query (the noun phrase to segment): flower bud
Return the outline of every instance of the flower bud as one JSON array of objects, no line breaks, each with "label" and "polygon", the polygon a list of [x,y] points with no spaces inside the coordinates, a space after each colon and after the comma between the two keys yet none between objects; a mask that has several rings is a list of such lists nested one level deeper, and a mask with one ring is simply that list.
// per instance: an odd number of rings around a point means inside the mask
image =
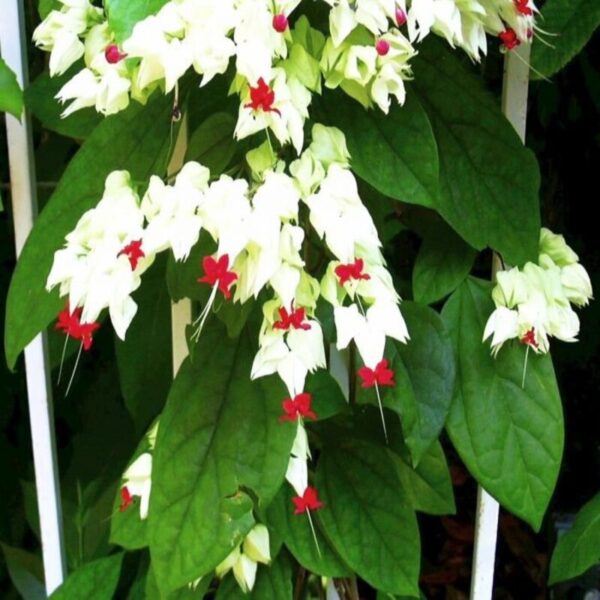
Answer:
[{"label": "flower bud", "polygon": [[586,306],[593,295],[592,285],[588,273],[582,265],[578,264],[572,264],[561,269],[561,283],[568,299],[575,304],[579,306]]},{"label": "flower bud", "polygon": [[265,564],[269,564],[271,560],[268,529],[263,524],[257,524],[247,535],[243,543],[243,552],[251,560]]},{"label": "flower bud", "polygon": [[557,266],[562,267],[578,262],[578,256],[565,242],[564,236],[555,234],[546,228],[542,228],[540,234],[540,240],[539,251],[540,255],[548,255],[554,262]]}]

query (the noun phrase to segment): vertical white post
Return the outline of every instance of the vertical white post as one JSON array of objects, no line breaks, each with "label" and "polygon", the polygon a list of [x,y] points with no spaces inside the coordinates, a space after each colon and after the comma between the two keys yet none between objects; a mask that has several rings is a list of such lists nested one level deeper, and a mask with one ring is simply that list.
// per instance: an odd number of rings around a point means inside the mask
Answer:
[{"label": "vertical white post", "polygon": [[[40,333],[25,349],[26,376],[38,506],[46,589],[49,596],[63,582],[65,575],[65,561],[62,527],[62,515],[53,420],[52,396],[49,373],[49,364],[45,333]],[[37,214],[37,204],[35,182],[35,172],[29,116],[25,110],[21,122],[10,115],[6,115],[6,123],[10,170],[10,179],[17,257],[19,256]],[[0,21],[0,45],[5,62],[15,73],[19,83],[24,89],[28,80],[26,53],[28,44],[25,35],[23,4],[20,0],[3,0]]]},{"label": "vertical white post", "polygon": [[[188,354],[186,331],[187,326],[191,324],[192,320],[192,304],[190,299],[185,298],[171,305],[172,347],[173,371],[173,377],[177,374],[178,370]],[[186,113],[183,115],[173,153],[168,169],[168,173],[172,174],[176,172],[183,166],[187,149],[188,126]]]},{"label": "vertical white post", "polygon": [[[499,503],[482,488],[478,487],[475,531],[475,542],[470,596],[472,600],[490,600],[492,597],[499,511]],[[531,48],[531,44],[524,44],[506,54],[504,66],[504,72],[502,96],[502,110],[524,143],[525,139],[529,77],[529,64]],[[493,268],[494,276],[498,266],[499,261],[495,260]]]}]

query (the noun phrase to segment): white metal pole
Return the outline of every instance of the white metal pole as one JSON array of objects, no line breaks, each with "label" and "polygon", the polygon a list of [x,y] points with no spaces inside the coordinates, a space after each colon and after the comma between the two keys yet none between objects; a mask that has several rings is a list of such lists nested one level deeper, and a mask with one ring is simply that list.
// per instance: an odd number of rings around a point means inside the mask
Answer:
[{"label": "white metal pole", "polygon": [[[474,600],[488,600],[492,599],[499,510],[499,503],[481,487],[478,487],[475,532],[475,539],[470,598]],[[529,86],[529,67],[531,44],[522,44],[521,46],[507,53],[505,58],[502,97],[502,111],[512,125],[523,142],[525,141],[528,90]],[[494,275],[499,261],[495,260],[493,269]]]},{"label": "white metal pole", "polygon": [[[26,376],[38,506],[46,589],[49,596],[64,581],[66,569],[62,525],[62,515],[53,418],[53,410],[49,363],[45,333],[40,333],[25,349]],[[35,169],[29,116],[26,110],[20,121],[10,115],[6,115],[6,122],[10,172],[10,179],[17,257],[19,256],[37,214],[37,202],[35,184]],[[23,4],[18,0],[3,0],[0,22],[0,46],[4,60],[15,73],[22,88],[27,84],[28,74],[26,54],[27,46],[24,23]]]},{"label": "white metal pole", "polygon": [[[172,349],[173,376],[175,376],[184,360],[188,356],[188,352],[186,332],[187,327],[192,323],[192,303],[190,299],[185,298],[171,305]],[[173,153],[168,169],[168,174],[173,174],[180,170],[184,163],[187,149],[188,127],[187,115],[184,113],[175,145]]]}]

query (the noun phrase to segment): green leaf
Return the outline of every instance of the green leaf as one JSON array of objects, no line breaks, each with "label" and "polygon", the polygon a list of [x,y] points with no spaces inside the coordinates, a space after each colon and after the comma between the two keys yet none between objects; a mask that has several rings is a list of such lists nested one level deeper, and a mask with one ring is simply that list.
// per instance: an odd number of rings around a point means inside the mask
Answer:
[{"label": "green leaf", "polygon": [[55,97],[64,84],[75,75],[79,68],[76,66],[63,75],[51,78],[47,70],[40,74],[25,90],[25,105],[30,109],[34,116],[38,118],[44,127],[65,136],[80,139],[86,139],[97,125],[105,119],[91,107],[76,112],[63,119],[61,115],[64,108]]},{"label": "green leaf", "polygon": [[[401,307],[411,338],[407,344],[389,340],[386,349],[386,356],[390,362],[390,366],[395,372],[396,386],[382,388],[382,401],[385,406],[399,413],[405,442],[411,453],[413,464],[418,464],[421,457],[438,437],[444,426],[450,405],[455,376],[455,368],[453,350],[445,325],[438,313],[428,307],[409,302],[403,302]],[[374,404],[378,401],[373,389],[358,388],[358,402]]]},{"label": "green leaf", "polygon": [[411,595],[418,595],[418,583],[420,552],[419,533],[415,515],[409,504],[386,448],[355,440],[347,440],[335,445],[324,448],[319,460],[316,476],[317,489],[326,505],[312,516],[320,520],[335,549],[346,563],[362,578],[375,588],[391,593]]},{"label": "green leaf", "polygon": [[69,575],[64,583],[50,596],[50,600],[71,600],[75,599],[112,600],[118,583],[124,553],[119,553],[108,557],[99,559],[86,564]]},{"label": "green leaf", "polygon": [[23,109],[23,94],[17,80],[15,75],[2,58],[0,56],[0,112],[6,112],[11,114],[16,118],[20,120]]},{"label": "green leaf", "polygon": [[453,230],[446,226],[440,226],[432,229],[423,241],[415,261],[412,279],[414,300],[422,304],[432,304],[442,299],[454,291],[468,275],[473,265],[476,255],[476,251],[463,241]]},{"label": "green leaf", "polygon": [[65,235],[72,230],[83,213],[97,204],[102,196],[106,176],[115,169],[128,169],[134,181],[146,181],[152,173],[160,174],[164,171],[169,143],[172,104],[168,98],[162,98],[145,106],[133,106],[125,112],[106,118],[94,131],[69,164],[55,191],[37,220],[15,269],[7,298],[5,344],[6,359],[9,368],[13,368],[19,354],[28,343],[55,318],[64,305],[57,292],[50,294],[45,290],[45,283],[52,264],[54,252],[63,246]]},{"label": "green leaf", "polygon": [[220,174],[227,168],[236,151],[236,143],[233,136],[236,124],[235,118],[230,113],[218,112],[208,117],[191,135],[186,154],[186,160],[198,162],[210,169],[212,175]]},{"label": "green leaf", "polygon": [[269,524],[273,526],[281,535],[286,546],[298,562],[305,568],[311,572],[324,577],[348,577],[352,575],[351,569],[342,561],[325,535],[323,528],[318,519],[313,520],[316,530],[320,553],[317,550],[308,519],[302,515],[295,515],[292,498],[295,494],[291,486],[284,485],[275,499],[270,505],[267,512]]},{"label": "green leaf", "polygon": [[21,549],[15,548],[2,543],[1,545],[10,578],[14,586],[24,600],[45,600],[47,597],[44,582],[43,562],[40,558]]},{"label": "green leaf", "polygon": [[110,29],[114,32],[117,43],[121,43],[130,36],[132,30],[135,24],[150,15],[156,14],[168,0],[105,0],[104,5],[107,13]]},{"label": "green leaf", "polygon": [[421,458],[417,467],[412,468],[407,451],[402,453],[402,457],[394,455],[394,460],[399,478],[413,508],[418,511],[436,515],[454,514],[456,510],[451,479],[443,449],[440,443],[436,441]]},{"label": "green leaf", "polygon": [[312,409],[316,414],[318,420],[323,420],[331,417],[346,411],[348,407],[348,404],[344,397],[339,384],[330,373],[324,370],[319,370],[312,374],[308,375],[306,386],[306,391],[312,395]]},{"label": "green leaf", "polygon": [[415,78],[414,87],[431,121],[440,156],[440,190],[435,207],[442,216],[468,244],[479,250],[489,246],[501,253],[506,261],[515,265],[537,258],[540,223],[538,195],[540,179],[538,165],[533,153],[525,149],[513,128],[501,113],[499,101],[484,90],[480,80],[468,69],[440,42],[428,39],[420,48],[419,55],[414,62]]},{"label": "green leaf", "polygon": [[546,44],[539,40],[535,40],[532,47],[531,62],[532,66],[531,77],[539,80],[541,74],[546,77],[550,77],[567,65],[584,47],[600,24],[600,4],[595,0],[547,0],[543,5],[538,22],[551,37],[542,33],[537,34],[547,42]]},{"label": "green leaf", "polygon": [[282,400],[286,395],[284,386],[274,377],[250,381],[249,374],[255,348],[253,341],[256,334],[245,330],[237,340],[229,340],[219,322],[213,319],[203,332],[192,362],[188,359],[183,365],[172,387],[160,424],[153,466],[153,484],[148,525],[152,558],[157,579],[164,592],[168,592],[212,571],[253,526],[251,489],[260,504],[266,506],[273,498],[283,482],[295,433],[293,424],[279,422]]},{"label": "green leaf", "polygon": [[500,351],[496,359],[491,356],[488,343],[481,343],[485,324],[494,309],[490,283],[469,277],[449,299],[442,314],[450,333],[457,359],[457,380],[447,426],[452,442],[469,470],[483,487],[509,510],[538,529],[555,487],[563,452],[564,431],[561,401],[550,357],[529,353],[525,387],[521,388],[526,349],[521,344],[508,342]]},{"label": "green leaf", "polygon": [[171,305],[165,284],[166,256],[162,254],[144,277],[143,285],[133,297],[138,305],[138,311],[127,333],[126,341],[121,341],[115,335],[115,348],[121,389],[125,403],[134,421],[138,435],[145,431],[150,423],[157,415],[164,405],[172,380],[171,333]]},{"label": "green leaf", "polygon": [[268,566],[260,564],[258,566],[255,584],[252,591],[248,594],[243,593],[232,574],[228,575],[219,586],[215,599],[216,600],[293,600],[292,570],[289,556],[283,551],[272,564]]},{"label": "green leaf", "polygon": [[576,517],[573,527],[559,538],[551,559],[549,585],[579,576],[600,561],[600,494],[598,494],[583,507]]},{"label": "green leaf", "polygon": [[38,12],[41,19],[45,19],[52,10],[60,10],[61,6],[62,6],[59,0],[39,0],[38,5]]},{"label": "green leaf", "polygon": [[192,582],[196,584],[191,587],[187,585],[176,591],[165,595],[161,594],[151,565],[147,572],[144,600],[198,600],[204,597],[211,583],[211,577],[206,577],[196,582]]},{"label": "green leaf", "polygon": [[431,207],[436,206],[438,193],[438,151],[429,120],[419,101],[414,94],[409,94],[405,106],[393,106],[387,116],[379,110],[368,111],[342,94],[327,94],[319,106],[331,125],[339,127],[346,136],[353,171],[382,194],[404,202]]}]

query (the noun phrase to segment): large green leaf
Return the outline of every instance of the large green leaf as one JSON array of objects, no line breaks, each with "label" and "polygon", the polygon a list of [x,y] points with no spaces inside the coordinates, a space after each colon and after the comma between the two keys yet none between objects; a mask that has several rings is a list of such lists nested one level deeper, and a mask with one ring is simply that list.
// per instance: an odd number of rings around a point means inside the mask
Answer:
[{"label": "large green leaf", "polygon": [[2,58],[0,56],[0,112],[7,112],[20,119],[23,108],[23,95],[15,75]]},{"label": "large green leaf", "polygon": [[454,291],[468,275],[473,265],[477,252],[467,244],[451,229],[447,226],[438,226],[431,229],[424,238],[415,261],[412,278],[413,288],[413,299],[422,304],[431,304],[440,300]]},{"label": "large green leaf", "polygon": [[573,578],[582,574],[600,561],[600,494],[598,494],[581,509],[576,518],[572,528],[559,538],[551,560],[549,582],[551,584]]},{"label": "large green leaf", "polygon": [[47,596],[45,591],[43,565],[41,558],[18,548],[14,548],[2,543],[1,546],[9,575],[14,586],[24,600],[46,600]]},{"label": "large green leaf", "polygon": [[69,575],[65,582],[50,596],[50,600],[72,600],[76,599],[113,600],[120,574],[121,566],[124,554],[119,553],[86,564]]},{"label": "large green leaf", "polygon": [[523,147],[516,133],[501,113],[498,100],[484,90],[480,80],[453,55],[452,51],[439,42],[431,39],[421,45],[419,55],[414,62],[415,78],[414,87],[431,121],[438,147],[440,159],[440,190],[435,207],[448,223],[474,248],[481,249],[489,246],[502,253],[508,263],[519,265],[537,256],[540,222],[538,196],[540,179],[538,166],[534,154]]},{"label": "large green leaf", "polygon": [[[449,337],[444,323],[438,313],[428,307],[411,302],[405,302],[400,306],[412,339],[406,344],[393,341],[387,343],[386,355],[395,374],[396,386],[382,388],[382,401],[384,405],[398,413],[402,424],[403,437],[410,451],[413,464],[417,464],[422,456],[437,438],[444,426],[451,402],[455,375],[454,355]],[[360,402],[377,403],[376,394],[372,388],[365,389],[359,388],[358,398]]]},{"label": "large green leaf", "polygon": [[249,374],[255,348],[253,342],[256,332],[244,331],[238,339],[230,340],[221,325],[214,318],[207,326],[194,353],[194,361],[185,361],[172,387],[160,424],[154,458],[152,491],[149,520],[150,549],[159,585],[166,593],[212,571],[244,536],[254,524],[252,496],[256,496],[260,505],[268,505],[283,482],[295,433],[294,424],[279,422],[282,400],[286,395],[284,386],[274,377],[250,381]]},{"label": "large green leaf", "polygon": [[418,99],[413,95],[408,96],[405,106],[393,106],[387,116],[378,109],[367,111],[359,104],[341,94],[326,94],[324,101],[319,105],[329,124],[339,127],[345,134],[351,158],[352,169],[363,179],[384,195],[409,203],[431,207],[436,206],[438,193],[438,151],[429,120]]},{"label": "large green leaf", "polygon": [[387,451],[384,447],[349,439],[324,448],[319,460],[316,477],[317,489],[326,505],[314,515],[320,520],[335,549],[346,563],[362,578],[375,588],[391,593],[411,595],[418,595],[418,582],[420,555],[420,541],[416,519]]},{"label": "large green leaf", "polygon": [[456,510],[450,474],[442,446],[437,440],[421,458],[417,467],[413,468],[407,451],[400,452],[400,456],[393,454],[393,459],[400,479],[407,496],[415,510],[437,515],[453,514]]},{"label": "large green leaf", "polygon": [[540,78],[540,74],[546,77],[550,77],[565,66],[568,62],[578,54],[600,24],[600,3],[596,0],[547,0],[544,4],[538,21],[543,29],[553,35],[537,34],[548,43],[535,40],[532,47],[531,62],[533,68],[531,74],[533,78]]},{"label": "large green leaf", "polygon": [[66,136],[81,139],[87,138],[93,130],[104,118],[92,108],[83,109],[72,114],[65,118],[60,117],[64,108],[55,97],[64,84],[76,74],[79,69],[79,65],[74,67],[61,76],[51,78],[47,70],[40,74],[25,90],[25,103],[35,117],[39,119],[44,127]]},{"label": "large green leaf", "polygon": [[301,515],[295,515],[292,498],[295,494],[291,486],[284,485],[275,499],[268,508],[268,521],[281,535],[286,546],[298,562],[305,568],[311,572],[324,577],[348,577],[352,575],[352,571],[339,557],[326,537],[319,519],[313,520],[319,546],[318,550],[307,518]]},{"label": "large green leaf", "polygon": [[172,377],[171,334],[171,305],[165,281],[166,265],[166,256],[162,255],[145,275],[143,285],[133,298],[138,304],[138,312],[127,333],[126,341],[122,341],[115,337],[115,346],[121,389],[126,405],[134,421],[138,435],[145,431],[149,424],[159,413],[167,397]]},{"label": "large green leaf", "polygon": [[521,384],[526,349],[519,343],[506,343],[495,360],[491,355],[488,343],[481,342],[485,324],[494,308],[490,283],[470,278],[466,280],[447,302],[442,314],[449,330],[457,357],[457,381],[447,425],[448,432],[463,461],[481,485],[509,510],[528,522],[535,528],[539,528],[556,483],[563,451],[564,431],[561,401],[550,356],[529,355],[524,389]]},{"label": "large green leaf", "polygon": [[248,594],[243,593],[232,574],[226,577],[218,588],[215,600],[292,600],[293,596],[292,569],[289,556],[283,551],[270,566],[259,564],[253,590]]},{"label": "large green leaf", "polygon": [[156,14],[165,3],[166,5],[167,0],[105,0],[104,5],[107,13],[110,29],[114,32],[117,43],[121,43],[130,36],[132,30],[135,24],[150,15]]},{"label": "large green leaf", "polygon": [[132,106],[127,111],[108,118],[97,127],[69,164],[55,191],[37,220],[24,248],[14,273],[7,298],[5,344],[5,351],[8,365],[12,369],[19,354],[30,341],[53,320],[64,305],[56,292],[48,294],[45,289],[45,283],[52,264],[54,252],[63,246],[65,235],[72,230],[83,213],[97,204],[102,196],[106,176],[113,170],[128,169],[134,181],[146,181],[152,173],[160,174],[164,171],[171,127],[171,102],[166,97],[145,106]]},{"label": "large green leaf", "polygon": [[213,176],[222,173],[229,164],[235,153],[236,147],[236,142],[234,138],[234,132],[237,120],[229,113],[223,112],[217,112],[208,117],[191,135],[186,154],[186,159],[196,161],[209,168]]}]

